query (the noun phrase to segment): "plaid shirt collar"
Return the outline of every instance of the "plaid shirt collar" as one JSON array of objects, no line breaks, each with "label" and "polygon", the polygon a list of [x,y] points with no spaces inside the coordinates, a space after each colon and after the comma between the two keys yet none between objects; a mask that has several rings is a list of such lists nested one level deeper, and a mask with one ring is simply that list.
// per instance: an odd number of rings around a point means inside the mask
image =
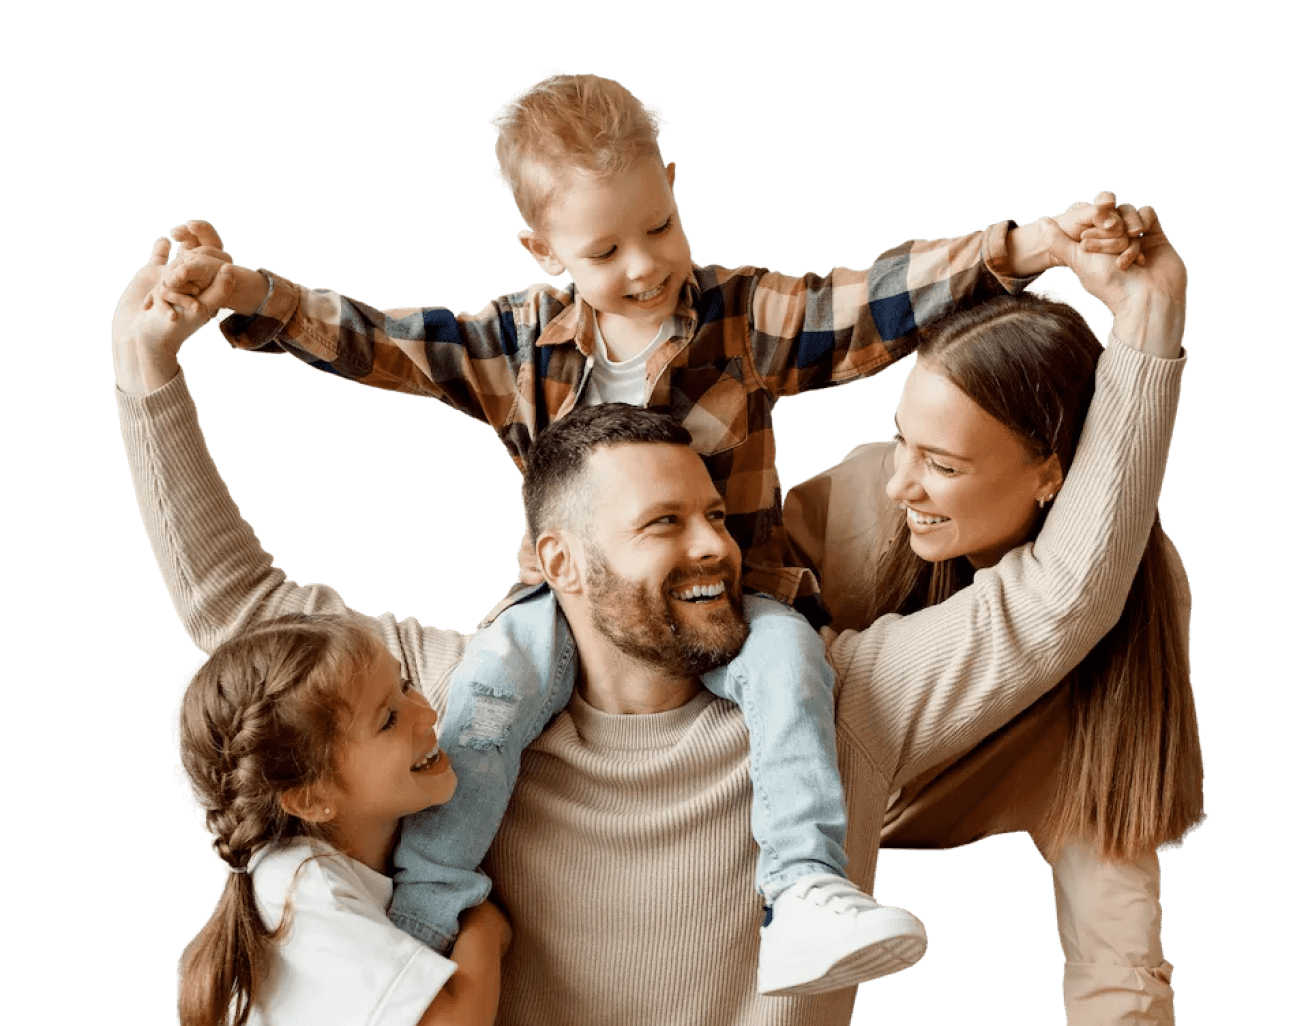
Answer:
[{"label": "plaid shirt collar", "polygon": [[[535,344],[539,348],[573,342],[580,352],[589,359],[593,354],[595,338],[595,312],[574,288],[573,302],[552,320],[541,333]],[[697,307],[700,293],[695,272],[700,269],[692,264],[692,270],[683,285],[674,316],[673,338],[692,338],[697,327],[698,321]]]}]

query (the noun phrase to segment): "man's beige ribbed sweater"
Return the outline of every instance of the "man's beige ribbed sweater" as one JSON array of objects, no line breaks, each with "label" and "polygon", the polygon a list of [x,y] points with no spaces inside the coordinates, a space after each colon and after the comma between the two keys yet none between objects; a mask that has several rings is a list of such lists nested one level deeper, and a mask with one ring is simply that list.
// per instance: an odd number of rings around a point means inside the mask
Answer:
[{"label": "man's beige ribbed sweater", "polygon": [[[737,708],[704,692],[680,709],[644,717],[601,714],[576,698],[526,753],[513,802],[486,864],[515,930],[504,968],[501,1026],[840,1025],[850,1020],[855,991],[801,998],[763,998],[754,993],[761,905],[752,885],[756,851],[749,830],[748,738]],[[827,638],[836,677],[839,757],[850,813],[850,876],[870,892],[887,796],[912,774],[971,747],[1061,679],[1118,617],[1156,509],[1183,362],[1148,358],[1114,341],[1100,364],[1097,393],[1074,466],[1038,540],[1011,553],[951,600],[908,618],[887,617],[865,630]],[[207,453],[182,375],[144,398],[118,394],[122,427],[142,515],[173,601],[194,641],[206,651],[242,627],[285,612],[343,610],[335,590],[286,581],[240,516]],[[385,614],[375,620],[392,651],[442,708],[448,674],[463,649],[464,637]]]}]

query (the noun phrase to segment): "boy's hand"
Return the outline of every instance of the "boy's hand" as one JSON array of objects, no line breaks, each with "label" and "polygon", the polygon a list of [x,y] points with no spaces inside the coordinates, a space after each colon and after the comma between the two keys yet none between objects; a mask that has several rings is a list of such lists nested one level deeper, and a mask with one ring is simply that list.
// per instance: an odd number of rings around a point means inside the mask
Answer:
[{"label": "boy's hand", "polygon": [[1113,192],[1103,191],[1091,203],[1075,202],[1061,214],[1022,226],[1010,234],[1010,263],[1015,274],[1024,277],[1057,266],[1067,266],[1067,259],[1059,255],[1064,252],[1063,241],[1083,242],[1086,252],[1115,254],[1123,268],[1138,260],[1140,251],[1140,236],[1148,226],[1144,213],[1152,218],[1152,211],[1147,207],[1140,211],[1129,205],[1118,206]]},{"label": "boy's hand", "polygon": [[267,282],[262,274],[234,264],[231,257],[223,250],[220,236],[207,221],[192,220],[173,229],[171,235],[179,244],[178,258],[169,266],[161,282],[161,298],[175,305],[182,296],[194,296],[212,317],[223,307],[245,315],[254,314],[262,304],[267,293]]}]

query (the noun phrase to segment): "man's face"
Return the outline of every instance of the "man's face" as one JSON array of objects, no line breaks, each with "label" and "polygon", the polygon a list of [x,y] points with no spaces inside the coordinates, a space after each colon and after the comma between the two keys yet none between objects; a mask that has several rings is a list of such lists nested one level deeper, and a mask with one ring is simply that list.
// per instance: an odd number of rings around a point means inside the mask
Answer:
[{"label": "man's face", "polygon": [[741,596],[739,548],[725,528],[725,507],[699,457],[689,447],[663,444],[627,444],[598,450],[591,457],[588,474],[592,507],[591,536],[587,539],[585,591],[594,629],[621,651],[679,677],[696,677],[731,660],[740,650],[748,633]]}]

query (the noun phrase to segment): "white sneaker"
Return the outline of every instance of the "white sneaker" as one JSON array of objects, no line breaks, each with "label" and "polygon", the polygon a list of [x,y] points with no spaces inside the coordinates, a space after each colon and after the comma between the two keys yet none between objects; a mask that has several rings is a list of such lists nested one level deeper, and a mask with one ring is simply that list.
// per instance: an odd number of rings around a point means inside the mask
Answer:
[{"label": "white sneaker", "polygon": [[921,921],[905,910],[881,905],[844,878],[830,873],[804,877],[781,893],[771,909],[771,917],[761,931],[757,990],[766,995],[815,993],[840,989],[905,969],[917,962],[926,951],[926,933]]}]

